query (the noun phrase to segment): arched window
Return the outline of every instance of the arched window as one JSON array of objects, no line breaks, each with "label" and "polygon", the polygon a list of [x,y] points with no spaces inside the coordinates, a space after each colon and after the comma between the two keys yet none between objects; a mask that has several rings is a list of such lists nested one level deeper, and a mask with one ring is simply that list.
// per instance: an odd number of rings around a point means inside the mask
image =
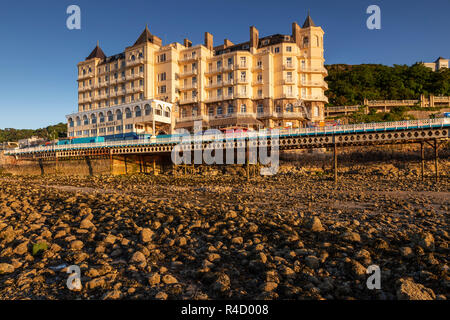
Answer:
[{"label": "arched window", "polygon": [[158,104],[156,109],[155,110],[156,115],[162,115],[162,106]]},{"label": "arched window", "polygon": [[144,108],[145,112],[145,114],[146,116],[151,115],[152,111],[152,109],[150,105],[148,104],[146,104]]},{"label": "arched window", "polygon": [[91,117],[91,122],[92,124],[96,124],[97,122],[96,114],[92,114]]},{"label": "arched window", "polygon": [[104,115],[101,111],[99,114],[99,122],[102,123],[105,121]]},{"label": "arched window", "polygon": [[192,110],[192,116],[197,116],[198,114],[198,107],[193,107]]},{"label": "arched window", "polygon": [[116,119],[118,120],[122,120],[122,114],[121,110],[117,110],[116,113]]},{"label": "arched window", "polygon": [[135,61],[136,58],[135,55],[132,55],[131,57],[131,61]]},{"label": "arched window", "polygon": [[114,114],[110,111],[108,111],[107,114],[108,121],[113,121],[114,120],[113,115]]},{"label": "arched window", "polygon": [[89,123],[88,117],[85,115],[83,117],[83,121],[84,125],[88,125]]},{"label": "arched window", "polygon": [[186,118],[187,114],[187,111],[184,107],[181,111],[181,116],[182,118]]},{"label": "arched window", "polygon": [[217,113],[216,111],[217,115],[222,115],[223,112],[222,107],[223,106],[218,106],[217,109]]},{"label": "arched window", "polygon": [[314,106],[313,109],[313,115],[314,117],[318,117],[319,115],[319,108],[318,106]]},{"label": "arched window", "polygon": [[68,119],[69,127],[74,127],[74,123],[72,118],[70,118]]},{"label": "arched window", "polygon": [[136,117],[140,117],[141,115],[141,110],[139,106],[136,106],[135,109],[135,115]]},{"label": "arched window", "polygon": [[303,46],[308,46],[309,44],[309,39],[306,35],[303,39]]},{"label": "arched window", "polygon": [[132,114],[130,109],[128,108],[125,109],[126,119],[132,118]]},{"label": "arched window", "polygon": [[281,113],[282,109],[280,105],[277,105],[276,107],[276,111],[277,113]]},{"label": "arched window", "polygon": [[240,112],[242,113],[246,113],[247,112],[246,105],[247,104],[241,104]]},{"label": "arched window", "polygon": [[227,113],[229,114],[233,114],[234,112],[234,106],[231,104],[229,104],[227,109]]},{"label": "arched window", "polygon": [[289,102],[286,106],[286,112],[293,112],[293,105],[290,103]]},{"label": "arched window", "polygon": [[81,125],[81,120],[79,116],[77,116],[76,119],[76,125],[79,126]]}]

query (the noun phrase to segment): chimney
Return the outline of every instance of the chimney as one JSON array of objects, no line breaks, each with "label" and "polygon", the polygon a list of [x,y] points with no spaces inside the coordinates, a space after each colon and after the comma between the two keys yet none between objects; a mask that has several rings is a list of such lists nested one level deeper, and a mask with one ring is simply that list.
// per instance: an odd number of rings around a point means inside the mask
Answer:
[{"label": "chimney", "polygon": [[258,47],[259,37],[259,33],[257,29],[253,26],[251,26],[250,29],[250,47],[253,48],[257,49]]},{"label": "chimney", "polygon": [[299,25],[295,22],[293,22],[292,25],[292,37],[293,39],[300,48],[301,46],[301,42],[300,29]]},{"label": "chimney", "polygon": [[205,36],[204,41],[205,47],[210,50],[213,50],[213,35],[211,33],[207,32],[205,32]]},{"label": "chimney", "polygon": [[185,38],[184,41],[184,46],[187,47],[191,47],[192,45],[192,43],[189,39]]},{"label": "chimney", "polygon": [[234,43],[233,43],[229,40],[228,39],[224,39],[224,48],[226,48],[234,45]]}]

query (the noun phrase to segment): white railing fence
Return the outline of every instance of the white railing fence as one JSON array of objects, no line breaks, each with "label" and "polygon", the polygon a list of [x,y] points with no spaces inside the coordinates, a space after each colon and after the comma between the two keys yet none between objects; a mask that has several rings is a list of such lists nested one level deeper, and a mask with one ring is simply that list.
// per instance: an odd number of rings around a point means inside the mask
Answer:
[{"label": "white railing fence", "polygon": [[[324,127],[301,128],[279,129],[279,135],[324,134],[346,133],[371,131],[383,129],[384,130],[416,128],[422,128],[442,126],[450,126],[450,118],[439,118],[433,119],[410,120],[389,122],[355,124]],[[111,141],[91,143],[62,145],[42,146],[19,149],[9,150],[4,153],[12,155],[27,153],[35,153],[61,151],[78,149],[101,148],[109,148],[113,147],[162,144],[175,143],[189,143],[197,140],[192,136],[187,136],[174,135],[157,138],[130,140]],[[257,132],[238,132],[230,134],[224,134],[225,139],[233,139],[247,137],[269,136],[276,131],[272,129],[264,129]],[[217,140],[217,135],[203,135],[202,140]]]}]

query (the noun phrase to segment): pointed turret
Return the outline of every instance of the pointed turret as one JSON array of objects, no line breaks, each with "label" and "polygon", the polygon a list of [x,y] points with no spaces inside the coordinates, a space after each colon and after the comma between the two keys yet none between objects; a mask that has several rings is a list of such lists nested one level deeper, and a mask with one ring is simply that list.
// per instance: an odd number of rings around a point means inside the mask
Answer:
[{"label": "pointed turret", "polygon": [[162,44],[162,42],[160,38],[151,34],[148,28],[148,25],[146,25],[145,29],[141,34],[134,44],[133,46],[134,46],[148,42],[154,43],[161,46]]},{"label": "pointed turret", "polygon": [[97,41],[97,46],[95,48],[91,53],[86,59],[87,60],[94,58],[106,59],[106,56],[102,50],[99,46],[99,44]]},{"label": "pointed turret", "polygon": [[309,12],[308,10],[308,14],[306,19],[302,27],[303,28],[315,27],[316,26],[313,21],[309,13]]}]

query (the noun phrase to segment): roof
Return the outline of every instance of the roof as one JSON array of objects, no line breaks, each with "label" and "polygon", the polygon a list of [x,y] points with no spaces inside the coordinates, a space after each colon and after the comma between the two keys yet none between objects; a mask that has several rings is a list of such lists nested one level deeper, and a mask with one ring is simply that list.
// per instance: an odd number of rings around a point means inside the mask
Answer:
[{"label": "roof", "polygon": [[97,45],[91,53],[86,59],[87,60],[94,58],[106,59],[106,56],[102,50],[99,46],[98,43]]},{"label": "roof", "polygon": [[150,32],[148,28],[148,26],[146,26],[145,30],[144,30],[136,41],[133,46],[137,46],[136,45],[148,42],[153,42],[153,36]]},{"label": "roof", "polygon": [[313,21],[308,12],[308,15],[302,27],[303,28],[315,27],[316,26]]}]

